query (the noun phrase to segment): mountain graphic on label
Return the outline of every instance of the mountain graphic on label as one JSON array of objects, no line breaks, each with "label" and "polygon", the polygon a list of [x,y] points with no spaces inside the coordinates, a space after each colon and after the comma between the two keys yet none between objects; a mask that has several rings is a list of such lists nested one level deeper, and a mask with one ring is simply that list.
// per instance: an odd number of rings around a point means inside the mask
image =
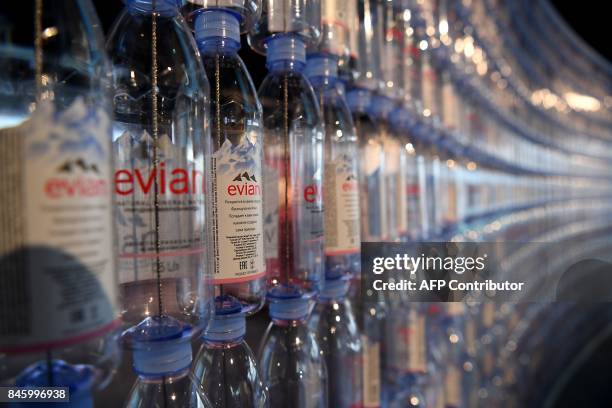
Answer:
[{"label": "mountain graphic on label", "polygon": [[68,160],[58,167],[57,171],[63,173],[71,173],[79,169],[84,172],[88,172],[99,173],[99,169],[95,163],[87,164],[85,160],[81,158],[74,160]]},{"label": "mountain graphic on label", "polygon": [[244,181],[250,181],[257,182],[257,181],[254,174],[249,175],[248,172],[244,172],[242,173],[237,175],[233,180],[234,181],[239,181],[237,182]]}]

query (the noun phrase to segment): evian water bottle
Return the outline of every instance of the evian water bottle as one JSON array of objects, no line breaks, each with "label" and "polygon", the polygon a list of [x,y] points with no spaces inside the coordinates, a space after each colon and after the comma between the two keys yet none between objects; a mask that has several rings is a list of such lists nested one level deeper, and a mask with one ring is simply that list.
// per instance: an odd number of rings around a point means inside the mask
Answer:
[{"label": "evian water bottle", "polygon": [[192,35],[180,14],[177,0],[125,0],[125,7],[112,28],[107,47],[113,64],[113,93],[114,101],[113,144],[115,163],[114,193],[115,197],[120,290],[123,317],[126,328],[122,337],[123,343],[132,353],[134,370],[138,378],[129,397],[129,406],[205,406],[205,398],[190,372],[192,358],[191,339],[201,333],[208,320],[211,306],[210,279],[207,274],[205,246],[205,192],[211,188],[205,173],[206,158],[209,153],[208,82]]},{"label": "evian water bottle", "polygon": [[0,37],[0,145],[0,283],[0,384],[23,386],[64,386],[70,388],[71,402],[87,406],[92,403],[90,390],[107,379],[118,358],[115,335],[118,324],[116,306],[116,283],[112,239],[112,208],[110,100],[106,91],[110,70],[104,51],[99,23],[90,1],[36,1],[21,3],[9,2],[0,6],[0,16],[6,24],[4,36]]}]

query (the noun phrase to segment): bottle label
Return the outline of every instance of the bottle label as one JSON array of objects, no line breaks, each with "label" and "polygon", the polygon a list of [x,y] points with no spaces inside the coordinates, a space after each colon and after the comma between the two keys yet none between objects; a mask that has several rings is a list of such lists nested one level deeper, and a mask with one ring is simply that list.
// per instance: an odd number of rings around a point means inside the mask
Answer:
[{"label": "bottle label", "polygon": [[492,325],[493,327],[495,311],[495,306],[492,302],[487,302],[482,305],[482,323],[485,328],[490,328]]},{"label": "bottle label", "polygon": [[342,154],[326,164],[324,192],[325,202],[325,238],[326,256],[358,253],[360,248],[359,221],[359,206],[358,183],[352,158],[345,154]]},{"label": "bottle label", "polygon": [[405,193],[407,189],[407,167],[408,163],[406,159],[406,156],[403,151],[404,150],[403,146],[399,146],[401,150],[399,170],[398,176],[396,180],[397,184],[397,194],[396,198],[397,202],[397,227],[400,235],[406,235],[409,229],[408,214],[409,214],[408,205],[409,196]]},{"label": "bottle label", "polygon": [[363,371],[363,406],[366,408],[376,408],[381,406],[381,399],[380,397],[381,391],[380,366],[380,342],[370,340],[367,336],[362,335]]},{"label": "bottle label", "polygon": [[464,306],[463,302],[448,302],[447,305],[447,312],[449,316],[457,317],[458,316],[462,316],[464,313]]},{"label": "bottle label", "polygon": [[253,144],[247,137],[243,137],[241,144],[234,147],[228,138],[213,156],[211,166],[212,173],[213,217],[214,252],[215,265],[213,273],[214,284],[233,283],[252,280],[265,275],[264,258],[263,214],[263,192],[261,164],[261,143]]},{"label": "bottle label", "polygon": [[[194,269],[203,269],[205,204],[204,199],[205,181],[203,164],[188,160],[182,147],[174,145],[167,135],[160,135],[156,144],[150,134],[144,130],[138,135],[126,131],[114,142],[115,158],[114,190],[119,270],[119,282],[124,283],[155,279],[158,272],[165,277],[189,276]],[[155,167],[155,153],[158,161]]]},{"label": "bottle label", "polygon": [[425,317],[420,314],[417,310],[412,309],[409,313],[409,329],[407,334],[408,336],[408,364],[407,368],[409,372],[419,373],[423,373],[427,371],[426,340],[425,332],[426,328],[425,321]]},{"label": "bottle label", "polygon": [[114,276],[112,201],[110,134],[110,117],[104,109],[88,107],[80,97],[64,111],[56,111],[52,103],[42,102],[27,121],[15,127],[0,130],[0,224],[2,228],[0,246],[0,352],[34,352],[47,348],[64,346],[99,336],[117,327],[116,283]]},{"label": "bottle label", "polygon": [[453,86],[449,79],[443,82],[442,89],[442,117],[444,125],[447,129],[451,130],[455,130],[458,128],[457,117],[458,119],[457,106],[457,101]]},{"label": "bottle label", "polygon": [[445,376],[444,385],[445,395],[444,393],[445,405],[447,407],[459,407],[461,404],[461,396],[460,392],[461,386],[461,373],[456,367],[452,365],[448,365],[446,368],[446,372]]},{"label": "bottle label", "polygon": [[436,82],[437,80],[435,71],[430,64],[428,58],[424,58],[422,65],[422,100],[424,109],[430,113],[425,116],[434,116],[438,113],[436,109],[435,102]]}]

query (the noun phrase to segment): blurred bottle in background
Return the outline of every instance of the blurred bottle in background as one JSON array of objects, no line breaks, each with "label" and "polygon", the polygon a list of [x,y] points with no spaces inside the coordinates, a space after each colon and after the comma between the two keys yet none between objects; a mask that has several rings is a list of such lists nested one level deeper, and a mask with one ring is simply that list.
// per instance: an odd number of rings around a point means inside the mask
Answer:
[{"label": "blurred bottle in background", "polygon": [[0,77],[0,214],[3,233],[0,239],[0,321],[0,385],[26,387],[69,387],[71,403],[81,406],[92,406],[92,392],[106,385],[118,363],[117,330],[120,326],[117,307],[116,265],[113,250],[111,116],[111,100],[108,93],[110,69],[97,16],[90,1],[31,1],[24,4],[5,4],[0,9],[3,28],[0,38],[0,58],[3,68]]}]

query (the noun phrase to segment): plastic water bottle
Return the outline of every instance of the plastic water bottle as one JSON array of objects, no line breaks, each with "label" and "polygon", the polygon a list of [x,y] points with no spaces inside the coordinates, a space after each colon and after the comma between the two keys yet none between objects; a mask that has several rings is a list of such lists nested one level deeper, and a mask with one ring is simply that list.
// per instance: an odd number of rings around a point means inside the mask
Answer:
[{"label": "plastic water bottle", "polygon": [[385,157],[385,169],[384,173],[385,181],[385,188],[384,193],[386,197],[387,229],[388,233],[387,238],[388,241],[399,241],[401,237],[406,235],[408,231],[407,218],[406,219],[407,211],[403,211],[401,219],[398,207],[405,208],[406,199],[406,195],[401,193],[401,200],[398,188],[400,183],[404,182],[400,166],[403,165],[402,160],[402,150],[398,138],[391,131],[390,126],[389,117],[394,108],[394,101],[383,95],[375,94],[371,100],[370,111],[374,119],[383,145],[383,149]]},{"label": "plastic water bottle", "polygon": [[221,297],[216,300],[216,315],[202,337],[203,343],[194,361],[193,372],[202,388],[207,392],[213,407],[223,408],[228,407],[245,407],[264,408],[269,406],[269,400],[267,390],[264,385],[255,362],[255,356],[244,340],[246,329],[246,320],[241,304],[231,297]]},{"label": "plastic water bottle", "polygon": [[361,229],[362,241],[368,242],[383,241],[387,239],[388,231],[388,221],[387,204],[385,170],[386,163],[382,139],[374,121],[369,112],[371,93],[368,89],[354,88],[347,92],[347,101],[352,113],[360,148],[360,209],[362,216]]},{"label": "plastic water bottle", "polygon": [[0,61],[3,66],[0,83],[0,216],[3,232],[0,238],[0,333],[0,385],[26,387],[69,387],[71,406],[92,406],[91,392],[106,384],[118,362],[117,330],[119,326],[116,293],[116,267],[113,251],[111,117],[111,101],[107,91],[110,69],[97,16],[91,2],[66,0],[3,4],[0,14],[4,26],[0,42]]},{"label": "plastic water bottle", "polygon": [[107,45],[113,64],[115,183],[115,197],[120,290],[124,322],[127,327],[122,336],[124,346],[132,352],[134,370],[138,379],[128,399],[130,406],[165,406],[198,407],[206,400],[190,372],[192,357],[191,339],[201,333],[210,316],[211,302],[210,280],[205,262],[206,220],[204,191],[210,191],[210,177],[205,176],[205,163],[209,153],[208,84],[193,37],[180,14],[175,0],[125,0],[126,7],[113,26]]},{"label": "plastic water bottle", "polygon": [[140,324],[132,329],[132,341],[134,345],[133,356],[133,368],[138,377],[132,389],[127,398],[126,407],[145,407],[208,408],[212,406],[191,371],[192,359],[192,349],[190,339],[185,333],[184,327],[175,319],[163,317],[156,317],[145,320]]},{"label": "plastic water bottle", "polygon": [[324,135],[322,131],[318,105],[313,89],[302,72],[305,65],[305,43],[295,34],[280,34],[268,39],[267,65],[270,72],[260,87],[259,94],[264,110],[266,186],[265,197],[265,222],[269,312],[272,322],[259,353],[259,361],[264,382],[269,388],[272,406],[287,406],[306,407],[327,403],[327,380],[324,363],[314,336],[308,333],[306,321],[312,308],[313,298],[319,290],[324,276],[323,227],[323,205],[322,200]]},{"label": "plastic water bottle", "polygon": [[238,55],[240,44],[240,22],[237,14],[226,9],[201,9],[195,20],[195,36],[211,86],[211,119],[212,155],[210,165],[212,188],[208,197],[212,228],[212,253],[210,265],[217,295],[231,295],[240,300],[247,314],[255,313],[262,307],[265,293],[265,271],[263,217],[263,191],[262,166],[263,136],[262,110],[253,84],[245,65]]},{"label": "plastic water bottle", "polygon": [[325,180],[323,185],[325,210],[325,271],[326,279],[337,279],[344,276],[349,278],[360,273],[360,223],[358,172],[358,146],[351,115],[344,96],[344,85],[337,80],[337,58],[327,54],[315,54],[309,56],[306,68],[306,74],[313,85],[318,98],[325,127]]},{"label": "plastic water bottle", "polygon": [[323,186],[324,174],[323,159],[324,138],[317,100],[311,85],[302,72],[305,66],[305,43],[298,36],[291,34],[279,34],[268,41],[267,65],[270,72],[263,81],[258,93],[263,105],[265,138],[265,192],[264,197],[267,275],[269,288],[279,284],[296,286],[305,294],[315,295],[321,285],[324,274]]},{"label": "plastic water bottle", "polygon": [[383,391],[382,365],[384,361],[383,354],[383,342],[387,307],[381,292],[361,289],[369,285],[370,287],[374,274],[365,275],[353,280],[351,291],[351,300],[355,307],[362,348],[362,366],[363,378],[362,383],[363,408],[376,408],[384,406]]},{"label": "plastic water bottle", "polygon": [[350,408],[363,406],[362,345],[352,305],[347,296],[350,280],[340,278],[333,280],[326,280],[324,288],[320,294],[315,310],[309,324],[313,332],[317,333],[318,341],[327,366],[329,381],[329,407]]},{"label": "plastic water bottle", "polygon": [[428,370],[427,352],[428,348],[426,332],[426,318],[420,305],[415,303],[411,304],[396,303],[389,311],[387,318],[388,330],[389,335],[385,337],[387,355],[386,373],[390,386],[389,392],[391,395],[392,407],[420,407],[427,406],[424,387]]},{"label": "plastic water bottle", "polygon": [[398,215],[401,224],[407,225],[407,232],[401,235],[401,239],[405,242],[418,241],[422,235],[423,228],[421,210],[422,206],[421,199],[421,189],[419,173],[419,159],[423,157],[417,153],[415,141],[411,133],[412,120],[410,111],[401,105],[394,109],[390,115],[390,122],[396,136],[400,144],[400,175],[397,180],[398,186]]},{"label": "plastic water bottle", "polygon": [[307,323],[311,307],[309,302],[303,300],[298,289],[285,286],[276,286],[268,297],[270,301],[270,317],[272,321],[262,341],[258,354],[258,360],[264,382],[268,388],[271,407],[323,408],[328,406],[328,376],[324,357],[317,341],[315,332],[310,329]]}]

